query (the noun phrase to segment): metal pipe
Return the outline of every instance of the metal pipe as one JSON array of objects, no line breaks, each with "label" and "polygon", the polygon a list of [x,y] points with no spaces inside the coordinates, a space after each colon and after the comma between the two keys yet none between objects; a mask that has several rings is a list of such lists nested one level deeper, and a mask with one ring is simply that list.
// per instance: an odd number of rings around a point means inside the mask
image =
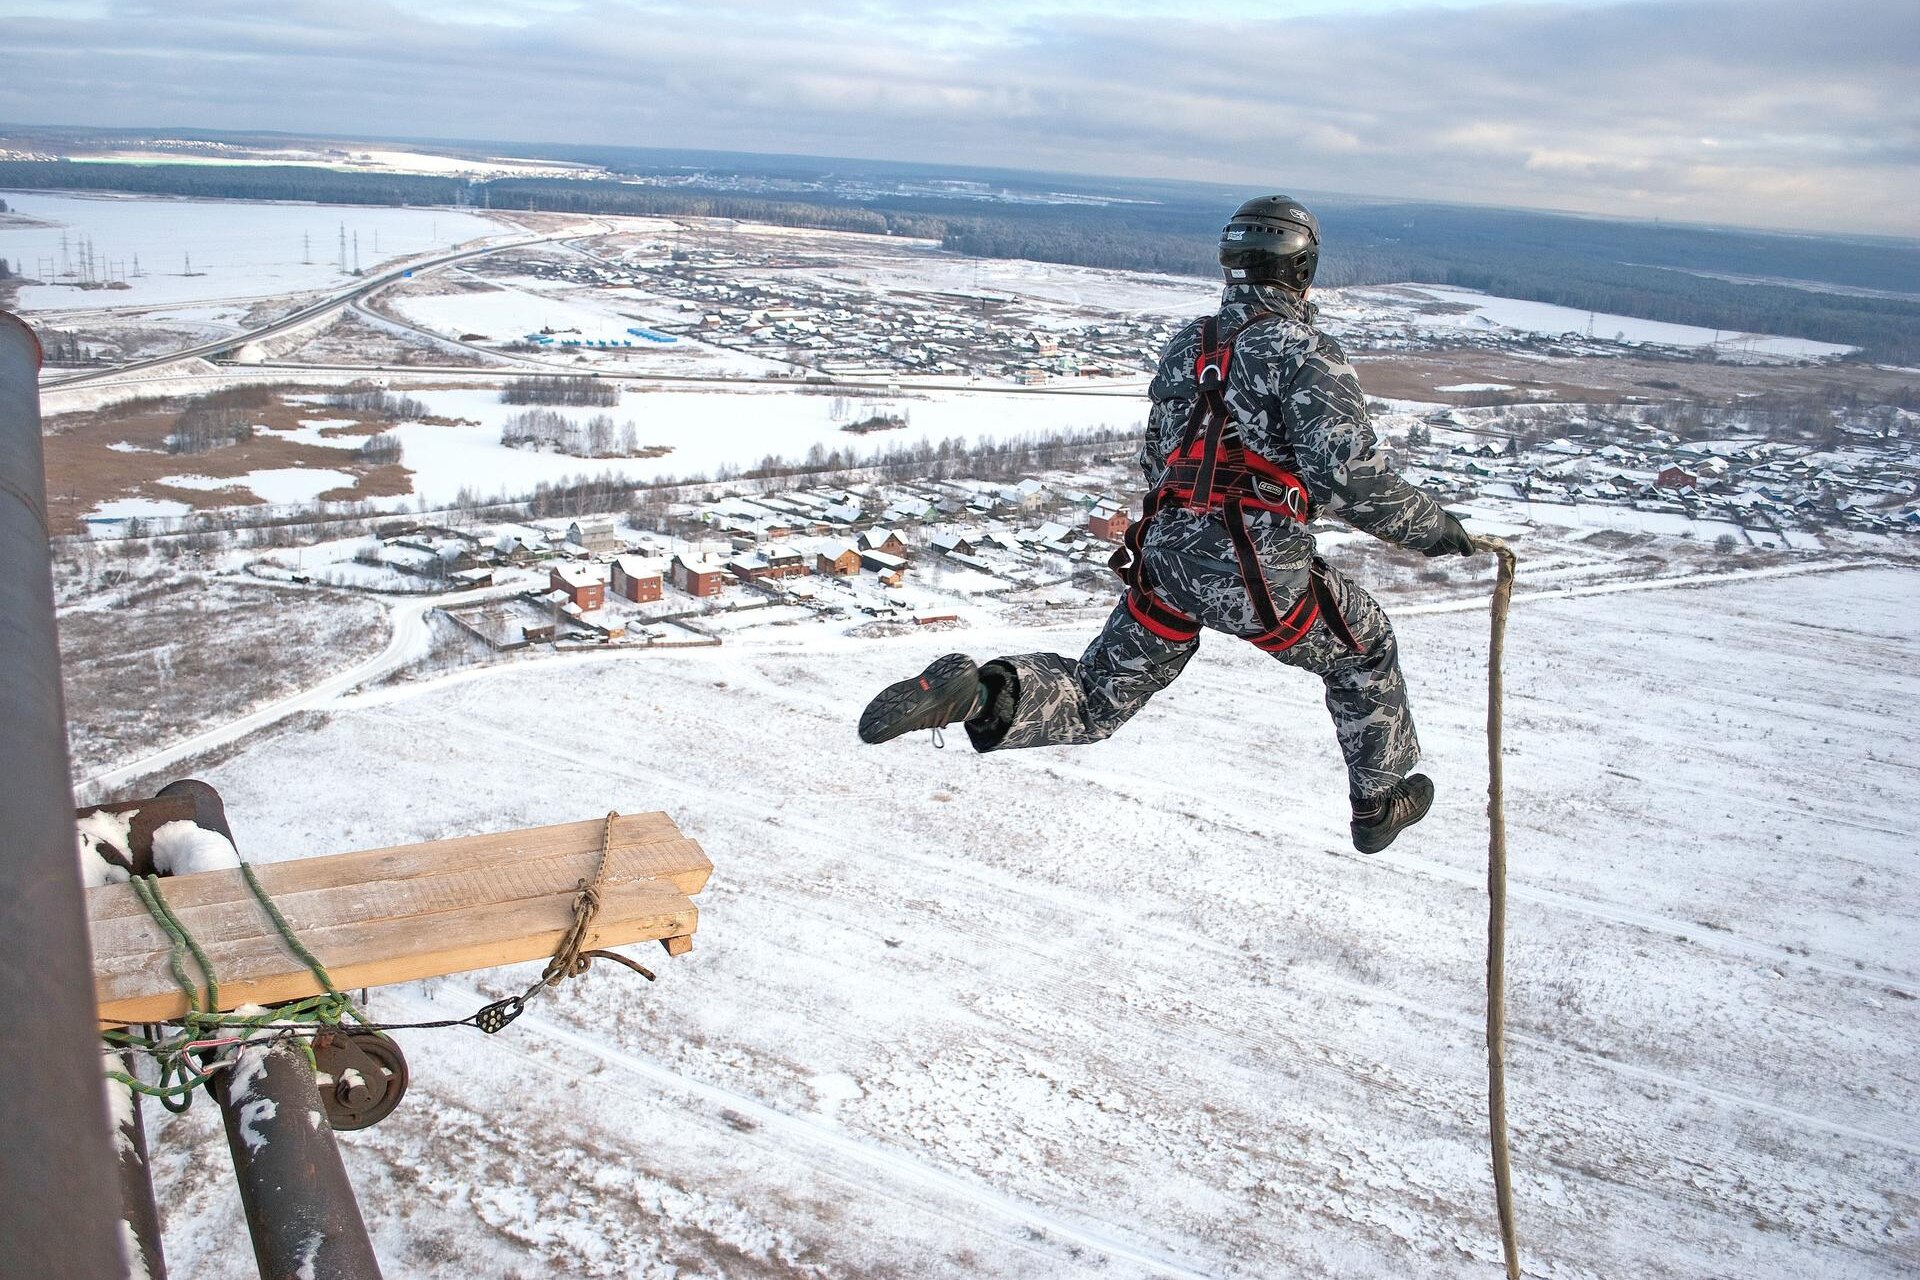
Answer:
[{"label": "metal pipe", "polygon": [[[128,1252],[124,1274],[131,1280],[167,1280],[157,1204],[152,1183],[150,1157],[144,1131],[141,1096],[126,1085],[110,1079],[107,1084],[111,1112],[115,1125],[122,1214],[122,1241]],[[130,1053],[121,1055],[122,1070],[129,1076],[137,1074],[135,1056]]]},{"label": "metal pipe", "polygon": [[0,1108],[0,1276],[91,1280],[122,1273],[115,1174],[84,901],[76,852],[72,792],[54,615],[37,381],[40,356],[38,341],[19,318],[0,311],[0,727],[0,925],[0,1073],[8,1099]]},{"label": "metal pipe", "polygon": [[260,1277],[269,1280],[379,1280],[380,1270],[332,1131],[324,1117],[313,1068],[304,1046],[292,1040],[275,1039],[242,1047],[233,1066],[217,1075],[210,1091],[221,1106]]},{"label": "metal pipe", "polygon": [[[209,1091],[221,1108],[260,1276],[268,1280],[380,1280],[380,1270],[331,1126],[327,1123],[308,1048],[294,1040],[276,1039],[242,1046],[232,1067],[216,1075]],[[220,795],[211,785],[193,778],[169,783],[157,795],[192,799],[196,825],[233,839]]]},{"label": "metal pipe", "polygon": [[206,830],[214,831],[233,843],[233,835],[225,812],[223,800],[212,785],[197,779],[184,779],[168,783],[156,793],[156,798],[183,798],[193,803],[194,825]]}]

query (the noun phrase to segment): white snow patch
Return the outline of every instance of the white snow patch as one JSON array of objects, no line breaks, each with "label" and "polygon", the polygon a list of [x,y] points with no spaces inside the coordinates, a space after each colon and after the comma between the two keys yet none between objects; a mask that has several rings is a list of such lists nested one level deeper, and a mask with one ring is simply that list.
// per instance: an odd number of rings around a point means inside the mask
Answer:
[{"label": "white snow patch", "polygon": [[817,1107],[821,1113],[830,1117],[836,1114],[842,1104],[859,1099],[864,1093],[858,1081],[852,1076],[843,1072],[828,1072],[810,1077],[808,1084],[818,1098]]},{"label": "white snow patch", "polygon": [[212,870],[237,868],[240,861],[234,847],[226,837],[185,820],[176,820],[162,825],[155,830],[152,841],[155,870],[161,875],[183,875]]},{"label": "white snow patch", "polygon": [[1427,324],[1463,328],[1499,327],[1551,336],[1590,333],[1597,339],[1687,347],[1719,346],[1757,354],[1814,358],[1838,357],[1858,348],[1797,338],[1750,334],[1588,311],[1551,304],[1499,297],[1467,289],[1421,284],[1401,287],[1439,301],[1466,306],[1471,310],[1450,315],[1422,317]]},{"label": "white snow patch", "polygon": [[311,502],[327,491],[354,485],[355,477],[345,472],[323,468],[295,468],[259,469],[236,477],[211,477],[196,475],[165,476],[159,483],[173,487],[203,491],[249,490],[263,501],[274,504],[294,504]]},{"label": "white snow patch", "polygon": [[164,500],[130,497],[101,502],[91,510],[90,519],[161,518],[179,517],[189,514],[192,508],[189,504],[175,500]]},{"label": "white snow patch", "polygon": [[124,883],[130,879],[130,870],[105,855],[112,852],[122,862],[131,864],[130,845],[131,822],[137,810],[122,814],[98,811],[76,821],[77,850],[84,886],[91,888],[111,883]]},{"label": "white snow patch", "polygon": [[151,1274],[146,1264],[144,1253],[132,1224],[123,1217],[118,1222],[120,1241],[126,1280],[150,1280]]}]

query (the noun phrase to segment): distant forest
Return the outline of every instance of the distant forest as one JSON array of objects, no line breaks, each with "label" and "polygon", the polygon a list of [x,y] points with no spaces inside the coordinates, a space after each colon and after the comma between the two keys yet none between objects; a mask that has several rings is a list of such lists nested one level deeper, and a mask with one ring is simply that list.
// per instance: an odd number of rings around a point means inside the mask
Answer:
[{"label": "distant forest", "polygon": [[[1773,333],[1859,346],[1867,359],[1920,364],[1920,243],[1884,238],[1777,234],[1473,207],[1308,195],[1327,239],[1319,281],[1328,286],[1409,281],[1473,288],[1499,295],[1737,332]],[[194,197],[385,205],[457,205],[574,213],[715,217],[931,239],[958,253],[1212,277],[1214,236],[1239,193],[1222,188],[1019,175],[1034,193],[1070,186],[1129,202],[1116,204],[1002,203],[940,196],[840,195],[852,178],[875,188],[949,172],[911,168],[782,158],[719,176],[745,185],[773,177],[793,188],[766,193],[682,185],[663,187],[599,180],[505,178],[485,181],[288,167],[155,166],[34,161],[0,161],[0,189],[109,190]],[[686,170],[612,148],[591,157],[638,174]],[[1875,290],[1917,297],[1877,297],[1716,278],[1738,276],[1812,282],[1825,288]]]}]

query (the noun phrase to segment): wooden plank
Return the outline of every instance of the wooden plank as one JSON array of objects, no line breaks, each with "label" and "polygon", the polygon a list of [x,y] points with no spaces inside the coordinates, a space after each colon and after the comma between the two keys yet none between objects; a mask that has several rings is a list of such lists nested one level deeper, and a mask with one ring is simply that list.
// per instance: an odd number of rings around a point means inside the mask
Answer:
[{"label": "wooden plank", "polygon": [[[596,820],[287,861],[255,862],[256,875],[275,900],[312,888],[329,889],[352,883],[372,885],[438,874],[452,864],[476,868],[510,866],[557,857],[575,857],[581,866],[574,879],[590,875],[600,850],[603,820]],[[669,880],[686,895],[702,891],[713,867],[697,843],[685,839],[667,814],[624,815],[615,822],[614,853],[631,853],[649,860],[652,878]],[[252,899],[242,880],[193,876],[177,878],[166,886],[168,901],[179,907]],[[95,921],[121,916],[146,916],[137,898],[127,889],[123,894],[90,900],[90,914]]]},{"label": "wooden plank", "polygon": [[[305,945],[319,957],[342,989],[398,982],[547,957],[570,923],[577,886],[597,866],[602,822],[591,822],[256,866],[261,883]],[[704,885],[711,864],[663,815],[638,815],[617,825],[589,947],[660,939],[674,955],[689,948],[699,915],[681,884]],[[221,985],[221,1007],[288,1000],[319,993],[319,985],[290,952],[237,871],[217,871],[162,880],[166,902],[207,953]],[[187,1003],[168,972],[169,940],[126,884],[88,890],[100,1017],[108,1024],[163,1020],[183,1014]]]}]

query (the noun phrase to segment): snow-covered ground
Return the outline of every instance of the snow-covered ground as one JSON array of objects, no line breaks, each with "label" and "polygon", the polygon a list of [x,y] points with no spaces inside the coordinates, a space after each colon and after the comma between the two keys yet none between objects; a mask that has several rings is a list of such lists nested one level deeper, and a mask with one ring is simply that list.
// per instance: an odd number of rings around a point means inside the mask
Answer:
[{"label": "snow-covered ground", "polygon": [[353,485],[356,478],[348,473],[326,469],[275,468],[257,470],[233,477],[210,477],[199,475],[175,475],[163,477],[158,483],[185,489],[215,491],[234,489],[246,490],[270,504],[308,504],[327,491]]},{"label": "snow-covered ground", "polygon": [[[25,312],[172,303],[195,304],[215,299],[263,297],[344,286],[352,277],[340,270],[339,250],[343,229],[347,242],[347,266],[353,266],[356,236],[360,269],[370,271],[383,262],[503,232],[502,225],[483,216],[455,211],[239,202],[214,202],[103,195],[53,195],[9,192],[6,200],[16,213],[49,225],[0,228],[0,252],[20,273],[49,282],[20,289],[19,309]],[[95,274],[124,278],[128,289],[83,289],[56,282],[64,269],[80,270],[82,237],[89,241],[100,265]],[[134,277],[135,258],[142,274]]]},{"label": "snow-covered ground", "polygon": [[[617,475],[637,479],[713,472],[722,466],[750,467],[771,453],[799,461],[814,444],[863,454],[958,436],[971,445],[981,439],[1006,440],[1047,435],[1066,429],[1109,427],[1131,431],[1144,417],[1144,400],[1070,393],[1013,395],[958,391],[889,398],[886,405],[906,410],[910,426],[869,436],[850,435],[834,417],[836,401],[845,392],[809,394],[773,387],[735,390],[624,390],[618,406],[553,410],[580,422],[604,413],[620,424],[632,420],[642,446],[666,446],[672,451],[651,459],[591,459],[505,447],[500,442],[501,423],[527,407],[503,404],[496,390],[409,391],[429,406],[431,415],[477,422],[479,426],[399,425],[390,430],[404,445],[404,465],[414,472],[414,494],[388,501],[409,506],[422,495],[430,503],[449,503],[464,486],[484,496],[527,493],[540,481],[556,482],[578,476]],[[353,447],[362,441],[340,438],[319,441]]]},{"label": "snow-covered ground", "polygon": [[842,268],[804,270],[794,274],[900,292],[935,292],[966,297],[1017,297],[1037,302],[1134,314],[1189,316],[1203,313],[1218,301],[1219,284],[1194,277],[1084,267],[1015,259],[975,259],[942,254],[850,262]]},{"label": "snow-covered ground", "polygon": [[[1056,610],[1042,628],[986,620],[967,632],[861,641],[803,625],[729,637],[724,649],[529,661],[331,702],[324,722],[256,740],[205,774],[224,794],[244,854],[264,860],[661,807],[714,858],[697,947],[649,986],[601,969],[491,1040],[466,1031],[404,1034],[415,1081],[396,1116],[343,1142],[389,1276],[1444,1277],[1495,1274],[1497,1251],[1482,1127],[1483,603],[1477,599],[1396,611],[1438,803],[1428,821],[1372,860],[1350,854],[1339,762],[1314,683],[1242,645],[1212,638],[1179,683],[1108,744],[989,756],[914,740],[863,748],[850,727],[869,691],[953,646],[985,654],[1080,647],[1100,611]],[[1898,1277],[1920,1265],[1912,1189],[1920,1180],[1920,976],[1913,846],[1920,656],[1911,571],[1871,569],[1517,603],[1509,644],[1507,781],[1512,850],[1510,1097],[1521,1233],[1530,1274],[1557,1277]],[[213,1280],[252,1274],[215,1114],[204,1106],[176,1121],[150,1110],[172,1270]],[[380,1017],[458,1016],[529,977],[516,970],[375,993]]]},{"label": "snow-covered ground", "polygon": [[648,345],[627,331],[637,323],[610,310],[528,290],[489,285],[469,291],[425,294],[416,292],[397,295],[391,305],[410,321],[450,337],[476,336],[478,340],[501,344],[515,342],[546,329],[556,331],[555,343],[570,339],[581,343],[608,342]]},{"label": "snow-covered ground", "polygon": [[[1589,334],[1598,339],[1679,347],[1719,346],[1745,354],[1814,359],[1838,357],[1856,349],[1850,346],[1797,338],[1749,334],[1581,310],[1550,304],[1489,295],[1475,290],[1423,284],[1395,286],[1399,290],[1470,309],[1442,315],[1423,316],[1422,323],[1431,326],[1466,328],[1496,327],[1550,336],[1572,333]],[[1365,296],[1365,290],[1353,290],[1356,295]]]}]

